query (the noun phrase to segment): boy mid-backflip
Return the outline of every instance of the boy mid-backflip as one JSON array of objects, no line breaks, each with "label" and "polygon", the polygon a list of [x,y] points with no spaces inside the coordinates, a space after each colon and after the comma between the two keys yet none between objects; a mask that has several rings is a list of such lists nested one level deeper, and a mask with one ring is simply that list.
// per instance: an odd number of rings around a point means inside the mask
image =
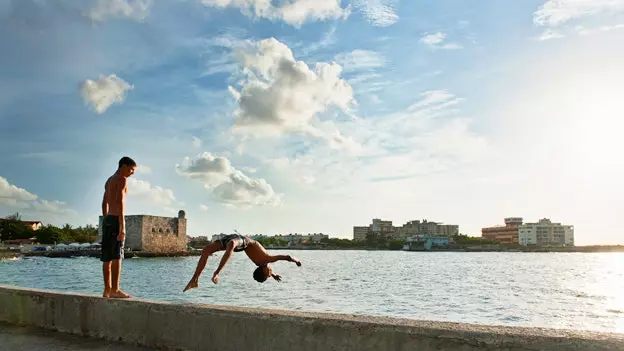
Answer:
[{"label": "boy mid-backflip", "polygon": [[267,280],[269,276],[280,282],[281,277],[273,272],[267,264],[282,260],[296,263],[298,267],[301,266],[301,262],[295,258],[289,255],[269,255],[260,243],[246,236],[238,234],[231,234],[214,241],[203,249],[195,273],[183,291],[185,292],[190,289],[198,287],[198,280],[207,263],[208,257],[218,251],[225,250],[218,267],[214,273],[212,279],[213,284],[218,284],[220,273],[232,254],[232,252],[237,252],[244,251],[247,255],[258,267],[253,273],[254,280],[262,283]]}]

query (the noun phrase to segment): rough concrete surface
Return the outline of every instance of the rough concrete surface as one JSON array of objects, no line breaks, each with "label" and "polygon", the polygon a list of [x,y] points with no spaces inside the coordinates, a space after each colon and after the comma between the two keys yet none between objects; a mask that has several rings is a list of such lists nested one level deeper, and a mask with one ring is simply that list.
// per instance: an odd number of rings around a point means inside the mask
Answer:
[{"label": "rough concrete surface", "polygon": [[34,327],[21,327],[0,323],[0,350],[22,351],[56,351],[75,350],[80,351],[84,350],[97,351],[146,351],[151,349],[126,345],[116,342],[56,332]]},{"label": "rough concrete surface", "polygon": [[149,347],[190,350],[249,351],[406,351],[453,350],[462,351],[485,350],[540,350],[549,351],[572,350],[594,351],[603,350],[624,350],[624,335],[550,329],[489,326],[323,313],[311,313],[192,304],[176,304],[135,299],[114,300],[88,295],[0,286],[0,321],[18,325],[36,326],[68,333],[101,338]]}]

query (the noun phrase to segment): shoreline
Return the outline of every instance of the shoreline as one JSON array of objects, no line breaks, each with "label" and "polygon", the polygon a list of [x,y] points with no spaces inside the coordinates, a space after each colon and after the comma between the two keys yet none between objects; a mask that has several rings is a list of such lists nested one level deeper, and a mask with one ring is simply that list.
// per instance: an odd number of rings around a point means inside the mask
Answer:
[{"label": "shoreline", "polygon": [[[452,252],[463,253],[482,252],[497,253],[501,252],[520,253],[615,253],[624,252],[624,246],[598,246],[555,248],[485,248],[474,247],[443,249],[421,250],[412,250],[408,251],[370,248],[339,248],[317,247],[272,247],[268,246],[267,250],[279,250],[302,251],[306,250],[315,251],[393,251],[416,252],[431,253]],[[0,259],[12,259],[20,257],[38,257],[61,258],[86,257],[100,258],[100,250],[92,251],[70,251],[39,251],[23,253],[7,252],[0,252]],[[124,253],[124,258],[147,258],[180,257],[201,256],[201,250],[195,251],[173,252],[169,253],[153,252],[130,251]]]}]

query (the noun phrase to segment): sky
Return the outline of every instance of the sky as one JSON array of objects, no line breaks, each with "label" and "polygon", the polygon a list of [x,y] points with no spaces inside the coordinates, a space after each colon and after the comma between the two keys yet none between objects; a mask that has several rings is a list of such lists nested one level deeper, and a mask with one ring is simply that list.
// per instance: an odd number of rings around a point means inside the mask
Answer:
[{"label": "sky", "polygon": [[617,219],[624,211],[623,103],[624,61],[624,0],[183,0],[0,0],[0,217],[19,212],[23,218],[54,224],[97,224],[105,180],[114,173],[122,155],[134,158],[139,168],[128,184],[127,214],[174,216],[183,208],[188,219],[188,234],[193,236],[220,233],[326,233],[333,237],[352,238],[353,226],[369,224],[374,217],[393,221],[397,227],[410,220],[421,219],[459,225],[461,233],[479,236],[482,227],[503,224],[504,217],[519,216],[531,223],[543,218],[575,226],[576,244],[624,244],[624,231]]}]

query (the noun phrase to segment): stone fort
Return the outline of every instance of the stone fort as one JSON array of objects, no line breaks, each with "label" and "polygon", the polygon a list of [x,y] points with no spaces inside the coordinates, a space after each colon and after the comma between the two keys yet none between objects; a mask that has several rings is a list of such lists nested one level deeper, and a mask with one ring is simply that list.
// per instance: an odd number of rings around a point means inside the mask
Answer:
[{"label": "stone fort", "polygon": [[[144,215],[125,215],[126,232],[125,247],[134,251],[154,252],[159,253],[186,251],[188,242],[186,233],[187,223],[184,210],[180,210],[177,217],[167,217]],[[101,240],[102,234],[101,230],[103,217],[100,215],[98,230],[99,239]]]}]

